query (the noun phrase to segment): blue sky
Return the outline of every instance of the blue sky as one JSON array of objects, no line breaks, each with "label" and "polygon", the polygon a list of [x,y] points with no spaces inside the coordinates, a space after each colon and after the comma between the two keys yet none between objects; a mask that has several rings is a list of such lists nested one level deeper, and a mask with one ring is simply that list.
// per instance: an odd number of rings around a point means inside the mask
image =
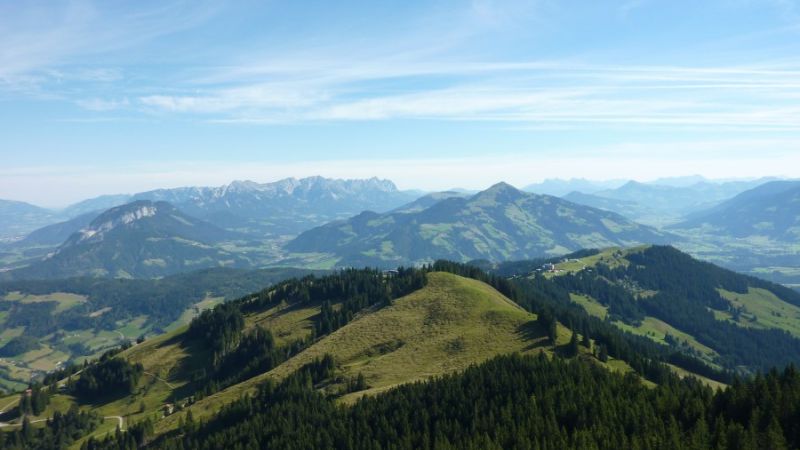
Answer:
[{"label": "blue sky", "polygon": [[456,186],[480,189],[502,179],[521,186],[550,177],[625,178],[646,179],[699,173],[713,178],[772,175],[800,177],[800,2],[791,0],[665,1],[516,0],[358,2],[298,1],[40,1],[0,0],[0,196],[56,207],[92,195],[185,185],[219,185],[235,179],[272,180],[288,176],[387,177],[403,188],[441,189]]}]

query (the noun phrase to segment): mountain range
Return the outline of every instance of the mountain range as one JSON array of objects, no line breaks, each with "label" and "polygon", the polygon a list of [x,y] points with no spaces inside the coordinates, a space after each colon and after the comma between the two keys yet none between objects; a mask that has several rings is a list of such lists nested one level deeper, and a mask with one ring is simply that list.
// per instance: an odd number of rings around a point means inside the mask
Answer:
[{"label": "mountain range", "polygon": [[41,227],[71,220],[83,215],[101,212],[112,207],[138,200],[166,201],[190,215],[225,228],[269,236],[292,235],[335,219],[349,217],[365,210],[388,211],[416,199],[420,194],[413,191],[401,191],[390,181],[376,178],[343,180],[317,177],[289,178],[269,183],[258,183],[251,181],[235,181],[219,187],[188,187],[152,190],[131,195],[105,195],[79,202],[61,210],[49,210],[22,202],[0,201],[0,238],[20,238]]},{"label": "mountain range", "polygon": [[[439,257],[457,260],[525,258],[562,253],[580,248],[641,243],[671,243],[691,253],[730,268],[790,284],[800,284],[800,274],[796,267],[796,217],[800,215],[791,188],[797,182],[781,181],[758,184],[765,180],[714,182],[693,177],[659,180],[663,184],[630,182],[611,190],[586,180],[548,181],[563,186],[593,185],[594,194],[572,191],[562,198],[517,192],[492,198],[494,188],[476,194],[458,190],[424,194],[399,190],[388,180],[336,180],[314,177],[300,179],[290,178],[273,183],[235,182],[219,187],[193,187],[150,191],[130,196],[103,196],[81,202],[59,213],[20,203],[6,203],[8,214],[1,217],[19,229],[69,213],[77,216],[33,230],[24,238],[0,244],[0,262],[5,278],[35,273],[39,276],[72,276],[86,273],[107,276],[161,276],[181,269],[176,260],[184,260],[188,271],[202,259],[202,266],[232,265],[246,267],[289,265],[318,268],[372,264],[387,266],[428,261]],[[75,258],[95,261],[90,264],[65,264],[56,269],[50,256],[74,234],[87,227],[113,203],[143,201],[166,201],[187,217],[231,232],[236,238],[204,243],[204,256],[179,258],[167,265],[165,258],[148,256],[149,269],[133,264],[142,233],[133,235],[113,254],[114,260],[101,264],[95,255]],[[33,266],[52,268],[37,272]],[[175,240],[187,239],[179,232]]]},{"label": "mountain range", "polygon": [[340,218],[348,217],[369,209],[387,211],[416,199],[416,194],[399,191],[391,181],[374,178],[361,180],[339,180],[320,177],[309,177],[300,179],[289,178],[274,182],[262,184],[250,181],[236,181],[224,186],[214,188],[200,187],[158,190],[140,193],[133,196],[133,201],[142,199],[169,202],[187,214],[210,222],[224,228],[270,236],[293,235],[317,225]]},{"label": "mountain range", "polygon": [[287,249],[293,252],[321,252],[336,255],[339,265],[359,266],[368,265],[393,266],[442,259],[465,261],[475,259],[503,260],[520,259],[565,253],[580,248],[667,242],[670,238],[668,234],[635,223],[617,214],[576,204],[556,197],[525,193],[505,183],[499,183],[486,190],[469,197],[458,196],[445,198],[423,209],[415,208],[382,214],[366,212],[347,220],[334,222],[305,232],[287,244]]}]

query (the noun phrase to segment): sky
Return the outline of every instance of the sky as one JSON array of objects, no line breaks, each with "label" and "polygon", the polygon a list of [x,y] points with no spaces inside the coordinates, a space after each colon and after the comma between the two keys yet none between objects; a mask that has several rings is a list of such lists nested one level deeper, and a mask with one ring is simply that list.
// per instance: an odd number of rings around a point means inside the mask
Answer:
[{"label": "sky", "polygon": [[220,185],[239,178],[265,182],[291,176],[320,175],[341,178],[382,177],[406,189],[482,188],[502,180],[521,187],[547,178],[634,179],[644,181],[661,177],[698,174],[711,178],[800,176],[800,0],[612,0],[336,1],[46,1],[0,0],[0,197],[55,207],[97,195],[190,185]]}]

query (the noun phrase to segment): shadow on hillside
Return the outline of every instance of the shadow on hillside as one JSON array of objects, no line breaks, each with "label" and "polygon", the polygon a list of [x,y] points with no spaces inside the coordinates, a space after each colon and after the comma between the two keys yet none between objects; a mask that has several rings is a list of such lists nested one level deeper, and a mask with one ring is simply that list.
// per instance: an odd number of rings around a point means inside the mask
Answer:
[{"label": "shadow on hillside", "polygon": [[522,351],[529,351],[538,348],[543,348],[550,345],[549,341],[546,337],[546,332],[541,325],[536,322],[536,320],[531,320],[519,326],[516,333],[521,336],[522,339],[529,343]]},{"label": "shadow on hillside", "polygon": [[181,359],[176,366],[176,371],[180,378],[187,382],[173,391],[168,401],[174,403],[178,400],[186,398],[194,394],[198,388],[196,380],[204,379],[205,375],[209,373],[211,365],[211,353],[200,341],[188,338],[181,335],[177,335],[164,342],[161,346],[177,345],[185,352],[187,356]]}]

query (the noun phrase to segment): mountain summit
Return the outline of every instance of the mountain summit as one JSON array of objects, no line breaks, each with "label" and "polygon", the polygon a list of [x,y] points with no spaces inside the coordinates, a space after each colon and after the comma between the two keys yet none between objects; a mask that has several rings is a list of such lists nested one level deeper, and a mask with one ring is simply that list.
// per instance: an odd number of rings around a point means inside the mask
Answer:
[{"label": "mountain summit", "polygon": [[497,260],[520,259],[565,253],[582,248],[666,242],[669,236],[654,229],[634,223],[617,214],[577,204],[551,196],[525,193],[506,183],[499,183],[470,197],[448,197],[421,210],[400,208],[397,212],[381,214],[367,212],[343,221],[335,222],[304,232],[288,244],[288,250],[296,252],[330,253],[337,257],[340,265],[379,265],[388,266],[443,259],[461,260],[484,259]]},{"label": "mountain summit", "polygon": [[185,214],[169,203],[140,200],[128,204],[112,208],[96,217],[88,226],[73,234],[53,253],[28,267],[15,271],[14,275],[21,278],[48,278],[91,275],[122,277],[149,277],[162,276],[182,271],[222,265],[239,265],[243,259],[212,246],[222,241],[237,238],[236,234]]}]

